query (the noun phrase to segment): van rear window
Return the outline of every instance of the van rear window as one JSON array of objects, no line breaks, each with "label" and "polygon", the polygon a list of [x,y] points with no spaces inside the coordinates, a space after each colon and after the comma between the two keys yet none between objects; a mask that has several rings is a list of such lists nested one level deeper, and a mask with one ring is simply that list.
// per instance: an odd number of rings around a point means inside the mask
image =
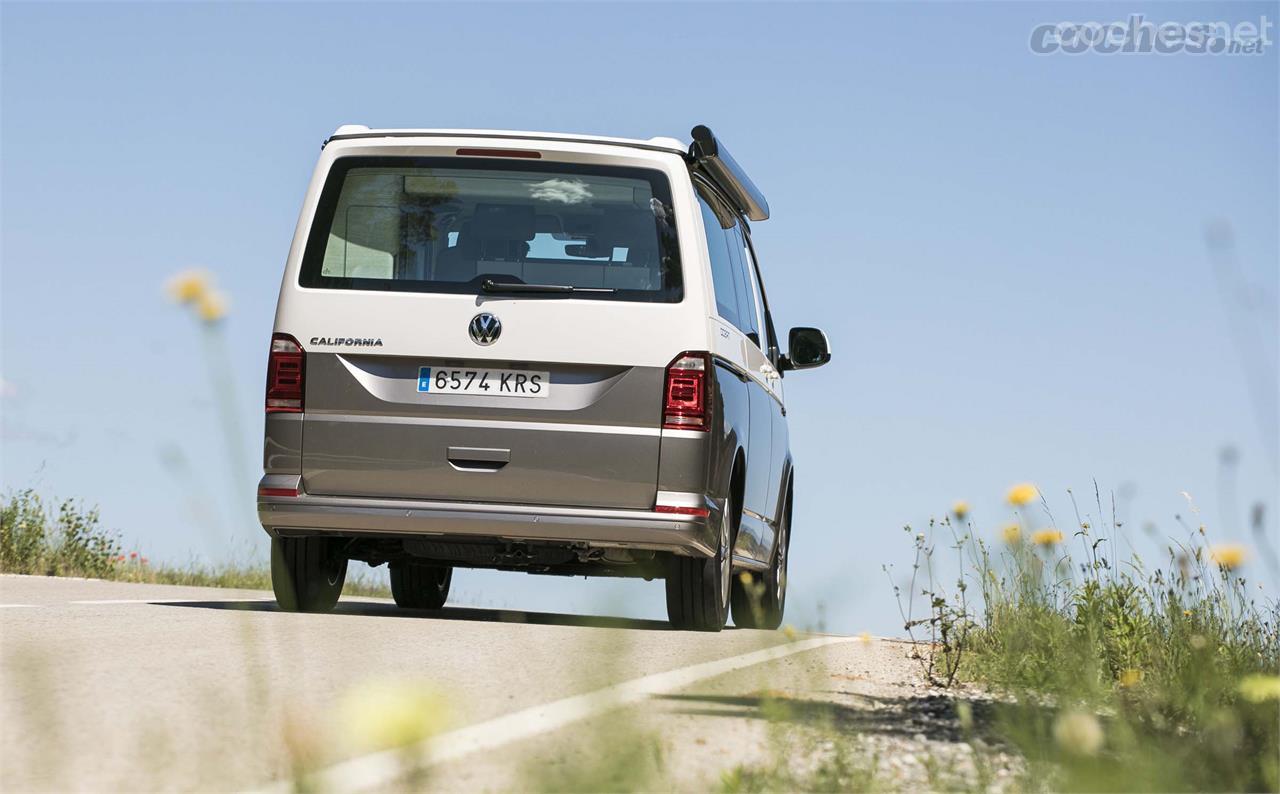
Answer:
[{"label": "van rear window", "polygon": [[302,263],[300,282],[303,287],[475,294],[505,283],[576,288],[575,298],[668,302],[680,302],[683,290],[669,183],[664,174],[653,169],[467,158],[349,157],[336,160],[323,190]]}]

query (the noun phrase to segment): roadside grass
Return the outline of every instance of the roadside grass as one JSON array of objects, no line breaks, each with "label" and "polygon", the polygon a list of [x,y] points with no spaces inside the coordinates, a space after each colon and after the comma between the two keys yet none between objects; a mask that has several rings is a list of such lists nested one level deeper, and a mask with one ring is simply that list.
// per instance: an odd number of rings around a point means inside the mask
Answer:
[{"label": "roadside grass", "polygon": [[[981,683],[999,695],[994,717],[996,731],[1019,749],[1027,763],[1027,786],[1063,790],[1280,791],[1280,605],[1273,599],[1259,604],[1241,570],[1253,551],[1239,544],[1210,544],[1204,525],[1185,525],[1186,537],[1168,543],[1166,564],[1151,570],[1136,553],[1118,554],[1123,528],[1095,490],[1093,516],[1081,516],[1073,495],[1071,529],[1059,530],[1049,506],[1032,485],[1021,485],[1007,495],[1013,517],[992,544],[980,539],[964,505],[915,537],[914,581],[920,590],[900,595],[906,630],[924,641],[923,671],[936,685],[949,686],[960,680]],[[935,552],[954,554],[962,574],[953,583],[939,574]],[[918,596],[925,606],[922,617],[911,614]]]},{"label": "roadside grass", "polygon": [[[191,562],[185,565],[154,563],[138,551],[126,549],[118,534],[104,527],[97,508],[87,508],[76,500],[47,501],[30,488],[7,495],[0,506],[0,573],[91,578],[125,582],[271,591],[271,575],[267,564],[230,562],[218,564]],[[349,575],[343,591],[348,595],[390,598],[389,586],[368,576]]]},{"label": "roadside grass", "polygon": [[[921,672],[935,696],[950,697],[951,714],[973,762],[958,768],[927,767],[929,790],[1142,791],[1280,791],[1280,601],[1261,598],[1243,572],[1255,554],[1268,561],[1275,559],[1260,525],[1254,527],[1260,548],[1211,543],[1205,526],[1184,524],[1185,537],[1169,541],[1165,564],[1151,569],[1125,541],[1122,525],[1095,491],[1092,515],[1082,515],[1072,494],[1072,528],[1061,530],[1039,490],[1026,483],[1008,492],[1011,519],[985,541],[964,503],[920,532],[905,528],[914,545],[914,561],[906,591],[894,585],[906,631],[917,644]],[[774,752],[767,762],[732,769],[722,780],[726,792],[898,789],[887,765],[858,746],[862,736],[837,725],[811,726],[807,745],[779,725],[773,729]],[[993,780],[991,770],[998,754],[1011,752],[1021,759],[1010,779]],[[812,767],[797,775],[796,756],[808,756]]]}]

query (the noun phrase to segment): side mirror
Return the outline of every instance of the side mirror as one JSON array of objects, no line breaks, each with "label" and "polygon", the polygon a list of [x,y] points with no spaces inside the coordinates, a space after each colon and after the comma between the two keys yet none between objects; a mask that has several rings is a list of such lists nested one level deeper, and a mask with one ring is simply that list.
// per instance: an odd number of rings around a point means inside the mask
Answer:
[{"label": "side mirror", "polygon": [[824,332],[817,328],[803,327],[795,327],[789,331],[788,354],[780,360],[780,369],[785,370],[807,369],[822,366],[831,360],[830,346]]}]

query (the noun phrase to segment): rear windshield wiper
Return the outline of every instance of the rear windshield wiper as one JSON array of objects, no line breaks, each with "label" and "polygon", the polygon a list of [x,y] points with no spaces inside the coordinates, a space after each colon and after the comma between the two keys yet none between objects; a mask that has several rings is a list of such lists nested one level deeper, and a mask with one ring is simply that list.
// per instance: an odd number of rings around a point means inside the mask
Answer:
[{"label": "rear windshield wiper", "polygon": [[615,293],[617,289],[609,288],[578,287],[571,285],[541,284],[531,284],[515,282],[499,282],[492,279],[485,279],[480,286],[485,293],[541,293],[558,294],[581,293]]}]

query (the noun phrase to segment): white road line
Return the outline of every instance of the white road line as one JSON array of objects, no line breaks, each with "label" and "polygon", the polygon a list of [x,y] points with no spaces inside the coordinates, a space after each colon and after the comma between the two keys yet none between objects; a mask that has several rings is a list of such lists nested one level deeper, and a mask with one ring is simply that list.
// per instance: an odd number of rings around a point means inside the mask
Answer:
[{"label": "white road line", "polygon": [[132,604],[164,604],[187,603],[226,603],[249,602],[274,601],[274,598],[264,597],[221,599],[203,598],[198,595],[186,598],[156,599],[111,599],[89,600],[74,600],[67,603],[78,605],[109,605]]},{"label": "white road line", "polygon": [[[428,764],[438,764],[552,731],[581,720],[658,695],[667,694],[712,677],[824,646],[854,641],[853,637],[820,637],[795,642],[634,679],[591,692],[536,706],[439,735],[423,743],[420,756]],[[353,758],[319,771],[307,783],[322,790],[363,791],[393,783],[404,771],[404,750],[395,749]],[[295,781],[277,781],[255,790],[255,794],[287,794],[296,790]]]},{"label": "white road line", "polygon": [[[194,595],[186,598],[113,599],[76,600],[46,604],[0,604],[0,608],[24,608],[55,607],[68,604],[75,605],[109,605],[154,604],[209,603],[275,602],[274,596],[231,598],[214,598]],[[342,600],[341,604],[367,604],[371,605],[394,604],[394,600],[369,597],[356,597]],[[452,608],[481,609],[482,607],[449,604]]]}]

